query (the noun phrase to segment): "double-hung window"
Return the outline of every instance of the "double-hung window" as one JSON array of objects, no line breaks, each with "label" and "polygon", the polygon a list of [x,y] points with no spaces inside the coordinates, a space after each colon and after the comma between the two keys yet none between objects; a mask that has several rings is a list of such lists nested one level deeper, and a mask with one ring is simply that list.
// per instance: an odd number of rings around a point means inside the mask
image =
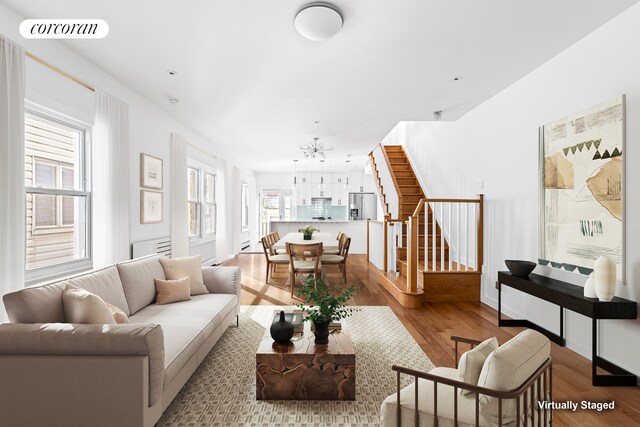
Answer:
[{"label": "double-hung window", "polygon": [[45,113],[27,108],[25,119],[25,178],[26,222],[26,261],[25,266],[27,283],[92,267],[90,246],[91,240],[91,196],[88,183],[88,128],[70,119],[49,112]]},{"label": "double-hung window", "polygon": [[217,229],[217,213],[216,193],[215,189],[216,183],[216,174],[212,171],[203,166],[194,164],[187,167],[188,175],[187,196],[188,202],[188,223],[189,237],[192,239],[211,238],[215,236]]}]

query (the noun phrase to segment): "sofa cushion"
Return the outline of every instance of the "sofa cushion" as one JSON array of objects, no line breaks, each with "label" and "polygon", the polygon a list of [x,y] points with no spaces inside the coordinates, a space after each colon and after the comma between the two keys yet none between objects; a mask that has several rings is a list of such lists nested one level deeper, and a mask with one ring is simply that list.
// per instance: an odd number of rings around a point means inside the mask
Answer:
[{"label": "sofa cushion", "polygon": [[[461,357],[458,366],[458,379],[463,382],[470,384],[477,385],[480,374],[485,361],[489,354],[498,348],[498,342],[496,338],[492,337],[482,342],[472,349],[464,353]],[[459,390],[463,394],[469,394],[474,392],[468,390]]]},{"label": "sofa cushion", "polygon": [[155,279],[156,293],[156,304],[160,305],[189,300],[191,299],[190,292],[190,277],[187,276],[180,279],[174,280],[167,280]]},{"label": "sofa cushion", "polygon": [[68,280],[69,283],[78,287],[86,290],[98,296],[104,301],[118,307],[128,315],[129,310],[122,284],[117,268],[114,265],[106,268],[72,278]]},{"label": "sofa cushion", "polygon": [[152,323],[161,325],[164,336],[165,364],[165,386],[170,383],[184,365],[196,354],[199,347],[204,341],[221,323],[225,316],[234,309],[237,303],[236,295],[226,294],[206,294],[192,297],[190,301],[179,302],[166,305],[149,305],[130,317],[130,323]]},{"label": "sofa cushion", "polygon": [[[420,426],[434,426],[434,402],[433,395],[434,385],[432,381],[418,378],[418,400],[419,422]],[[439,427],[453,426],[454,410],[454,392],[453,387],[438,383],[438,423]],[[400,390],[401,414],[402,426],[413,426],[415,410],[415,382],[414,382]],[[475,426],[475,395],[470,395],[458,396],[458,416],[459,426]],[[381,421],[383,426],[388,427],[397,426],[397,396],[394,392],[384,400],[381,407]],[[432,374],[449,379],[458,380],[458,370],[453,368],[437,367],[428,372]]]},{"label": "sofa cushion", "polygon": [[67,282],[62,282],[51,284],[29,287],[3,295],[3,299],[9,320],[13,323],[61,323],[65,322],[64,310],[62,300],[63,289]]},{"label": "sofa cushion", "polygon": [[[489,355],[484,364],[478,382],[478,386],[501,391],[510,391],[518,388],[550,357],[550,342],[548,338],[536,331],[527,329],[514,337]],[[483,416],[496,424],[499,418],[498,399],[482,395],[480,400]],[[516,402],[512,399],[503,402],[503,423],[508,423],[515,420]]]},{"label": "sofa cushion", "polygon": [[128,306],[129,315],[134,314],[141,309],[153,303],[155,299],[156,293],[154,279],[166,279],[164,271],[159,261],[160,257],[156,255],[137,259],[117,264],[117,267]]},{"label": "sofa cushion", "polygon": [[98,296],[86,290],[71,284],[67,284],[64,289],[62,298],[66,322],[77,324],[115,324],[116,322],[110,310],[104,301]]},{"label": "sofa cushion", "polygon": [[172,280],[177,280],[186,276],[190,276],[190,281],[191,295],[199,295],[209,293],[203,282],[202,265],[202,260],[200,255],[196,255],[198,256],[169,259],[170,258],[160,258],[160,263],[164,269],[166,278]]}]

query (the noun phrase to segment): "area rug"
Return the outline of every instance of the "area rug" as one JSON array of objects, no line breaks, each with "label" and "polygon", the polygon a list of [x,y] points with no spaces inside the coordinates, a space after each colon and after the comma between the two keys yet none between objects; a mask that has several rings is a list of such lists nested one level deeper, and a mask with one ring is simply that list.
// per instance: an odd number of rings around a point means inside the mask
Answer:
[{"label": "area rug", "polygon": [[[239,328],[232,327],[228,329],[165,412],[157,425],[170,427],[195,426],[373,426],[380,425],[379,414],[381,402],[389,395],[395,392],[396,377],[390,366],[396,364],[420,370],[430,370],[434,366],[389,307],[358,307],[359,311],[346,320],[356,352],[356,401],[257,401],[255,397],[255,352],[267,326],[273,318],[274,306],[242,306]],[[402,385],[408,384],[411,379],[403,376]]]}]

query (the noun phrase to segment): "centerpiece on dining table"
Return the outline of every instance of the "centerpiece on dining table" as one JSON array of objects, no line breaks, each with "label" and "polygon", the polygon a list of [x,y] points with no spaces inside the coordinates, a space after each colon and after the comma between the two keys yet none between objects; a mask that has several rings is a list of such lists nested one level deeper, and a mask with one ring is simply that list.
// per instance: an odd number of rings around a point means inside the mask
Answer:
[{"label": "centerpiece on dining table", "polygon": [[361,289],[357,286],[353,284],[346,289],[335,295],[331,293],[327,286],[325,277],[316,277],[310,273],[303,281],[303,288],[297,293],[304,299],[304,304],[298,304],[297,307],[303,310],[305,314],[304,321],[312,321],[314,326],[315,344],[328,344],[329,330],[330,323],[337,321],[352,315],[357,309],[343,305],[347,302]]},{"label": "centerpiece on dining table", "polygon": [[307,225],[299,230],[303,233],[303,239],[306,240],[311,240],[313,233],[319,230],[317,230],[311,225]]}]

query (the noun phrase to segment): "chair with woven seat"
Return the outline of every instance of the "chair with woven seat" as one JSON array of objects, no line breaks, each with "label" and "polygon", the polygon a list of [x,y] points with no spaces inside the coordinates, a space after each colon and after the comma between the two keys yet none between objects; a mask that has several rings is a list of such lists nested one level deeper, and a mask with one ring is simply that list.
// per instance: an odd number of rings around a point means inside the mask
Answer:
[{"label": "chair with woven seat", "polygon": [[342,246],[342,240],[344,235],[345,237],[345,233],[341,232],[340,231],[337,235],[336,239],[338,242],[338,247],[334,249],[333,248],[329,249],[324,248],[323,255],[339,255],[341,254]]},{"label": "chair with woven seat", "polygon": [[[471,344],[472,349],[462,355],[455,368],[437,367],[428,372],[424,372],[394,365],[392,369],[397,374],[397,391],[385,399],[381,406],[381,424],[385,427],[416,426],[485,426],[489,427],[510,426],[548,426],[552,424],[553,411],[546,404],[552,401],[552,364],[549,339],[537,331],[527,329],[499,347],[495,336],[482,342],[466,338],[452,336],[457,357],[458,342]],[[401,389],[401,373],[412,377],[414,382]]]},{"label": "chair with woven seat", "polygon": [[327,265],[337,265],[339,269],[342,273],[343,281],[346,285],[347,277],[346,262],[348,254],[351,241],[351,238],[343,234],[342,241],[340,245],[340,253],[336,255],[337,254],[322,254],[321,259],[322,264]]},{"label": "chair with woven seat", "polygon": [[286,243],[287,251],[289,259],[289,265],[291,292],[291,297],[294,298],[294,290],[296,278],[296,274],[313,274],[316,278],[320,278],[321,274],[321,259],[323,247],[322,241],[318,243],[306,244],[302,244]]},{"label": "chair with woven seat", "polygon": [[288,255],[282,254],[278,254],[273,251],[272,243],[272,239],[267,235],[261,239],[263,249],[267,263],[266,270],[266,276],[265,283],[268,283],[269,277],[269,272],[275,273],[276,265],[289,265],[289,259]]}]

